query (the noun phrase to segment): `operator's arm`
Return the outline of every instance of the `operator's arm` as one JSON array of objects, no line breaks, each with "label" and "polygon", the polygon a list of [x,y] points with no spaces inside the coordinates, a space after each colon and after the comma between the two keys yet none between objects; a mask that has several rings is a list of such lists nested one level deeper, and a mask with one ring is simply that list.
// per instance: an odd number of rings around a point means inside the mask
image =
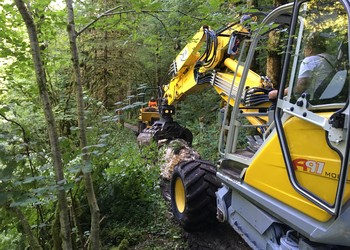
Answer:
[{"label": "operator's arm", "polygon": [[315,56],[309,56],[304,58],[300,65],[297,83],[296,84],[293,90],[294,90],[294,94],[299,95],[306,91],[311,85],[311,78],[313,77],[313,73],[316,67],[315,60]]},{"label": "operator's arm", "polygon": [[[306,57],[302,62],[300,66],[298,78],[297,83],[294,88],[294,94],[300,95],[310,87],[310,78],[312,74],[312,72],[315,66],[310,62],[310,58]],[[272,100],[276,99],[278,94],[278,90],[273,90],[269,92],[269,99]],[[288,89],[287,87],[284,91],[284,95],[288,95]]]},{"label": "operator's arm", "polygon": [[[268,93],[268,96],[271,101],[272,100],[276,99],[278,94],[278,90],[276,89],[271,91]],[[288,93],[288,87],[284,89],[284,95],[287,95]]]},{"label": "operator's arm", "polygon": [[[295,87],[294,92],[295,94],[299,95],[306,91],[310,84],[310,78],[299,78]],[[268,96],[271,101],[272,100],[276,99],[278,94],[278,90],[273,90],[268,93]],[[288,88],[285,88],[284,91],[284,95],[287,95],[288,93]]]},{"label": "operator's arm", "polygon": [[[309,86],[310,82],[310,78],[299,78],[296,85],[294,89],[294,93],[298,95],[302,94],[305,90],[306,91]],[[276,99],[278,94],[278,90],[273,90],[268,93],[268,96],[271,101],[272,100]],[[287,95],[288,93],[288,88],[285,88],[284,91],[284,95]]]},{"label": "operator's arm", "polygon": [[306,91],[308,88],[310,84],[310,78],[306,77],[302,78],[298,78],[297,84],[296,84],[294,92],[295,92],[295,94],[299,95]]}]

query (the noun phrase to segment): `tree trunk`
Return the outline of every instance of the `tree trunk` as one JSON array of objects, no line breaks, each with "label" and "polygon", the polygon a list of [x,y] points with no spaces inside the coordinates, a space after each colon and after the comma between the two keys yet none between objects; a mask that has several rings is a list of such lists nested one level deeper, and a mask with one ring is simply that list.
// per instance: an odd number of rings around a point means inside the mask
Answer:
[{"label": "tree trunk", "polygon": [[[274,86],[274,87],[278,87],[280,83],[281,72],[282,62],[281,51],[277,48],[279,48],[279,38],[280,40],[279,34],[275,31],[273,31],[269,33],[268,49],[267,47],[268,53],[266,73],[266,74],[271,80]],[[276,7],[285,4],[289,1],[285,0],[274,0],[272,4]]]},{"label": "tree trunk", "polygon": [[59,208],[57,204],[56,206],[54,216],[54,218],[51,224],[52,243],[51,248],[52,246],[52,250],[62,250],[62,239],[59,237],[60,233],[59,234],[60,228],[60,217]]},{"label": "tree trunk", "polygon": [[267,61],[266,74],[270,79],[275,87],[279,85],[280,81],[281,71],[281,66],[282,62],[281,61],[282,59],[280,50],[278,50],[279,46],[279,35],[276,31],[272,31],[269,33],[268,48],[267,47],[268,54]]},{"label": "tree trunk", "polygon": [[39,243],[37,238],[35,237],[33,233],[30,225],[25,217],[25,216],[19,208],[7,206],[5,207],[7,211],[13,214],[17,217],[20,222],[23,229],[24,234],[28,237],[29,243],[32,249],[37,250],[42,250],[42,248]]},{"label": "tree trunk", "polygon": [[107,68],[108,62],[108,45],[107,47],[108,41],[108,33],[106,30],[104,33],[104,39],[106,44],[104,48],[104,57],[103,61],[104,61],[103,77],[104,87],[103,85],[102,101],[105,106],[108,106],[108,66]]},{"label": "tree trunk", "polygon": [[62,248],[66,250],[72,249],[71,236],[71,230],[69,221],[68,210],[66,195],[64,188],[64,183],[65,183],[61,153],[59,146],[58,136],[56,128],[56,124],[52,109],[46,84],[46,76],[41,57],[36,28],[32,17],[24,3],[23,0],[15,0],[16,5],[26,25],[30,41],[31,51],[35,69],[36,78],[44,111],[46,122],[47,123],[53,162],[55,173],[55,178],[58,186],[58,201],[60,209],[60,219],[62,243]]},{"label": "tree trunk", "polygon": [[[88,154],[87,145],[86,130],[84,114],[84,110],[83,91],[81,75],[79,65],[79,59],[77,46],[76,41],[76,35],[74,19],[74,15],[72,3],[72,0],[66,0],[68,15],[68,22],[67,29],[70,42],[71,54],[72,54],[73,66],[76,79],[77,95],[78,117],[78,122],[80,133],[80,145],[82,149],[82,157],[84,165],[87,166],[90,164]],[[94,190],[92,178],[90,171],[83,171],[85,187],[91,215],[90,242],[89,248],[94,250],[100,249],[100,240],[99,236],[100,230],[99,224],[100,216],[100,212]]]}]

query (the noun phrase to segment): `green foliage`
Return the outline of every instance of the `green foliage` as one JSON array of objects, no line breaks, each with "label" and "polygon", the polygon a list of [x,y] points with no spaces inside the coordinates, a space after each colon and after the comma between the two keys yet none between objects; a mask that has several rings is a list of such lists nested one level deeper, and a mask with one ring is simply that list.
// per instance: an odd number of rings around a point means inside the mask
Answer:
[{"label": "green foliage", "polygon": [[[158,0],[100,1],[79,1],[75,3],[76,22],[78,31],[108,9],[119,6],[111,15],[102,18],[78,38],[85,92],[86,116],[88,131],[88,148],[91,164],[85,166],[81,160],[82,153],[79,147],[79,132],[76,116],[75,89],[66,30],[66,11],[49,0],[34,0],[29,3],[38,29],[41,52],[47,76],[50,98],[56,118],[66,178],[65,187],[70,196],[76,243],[77,249],[87,242],[89,231],[88,208],[83,186],[81,172],[92,172],[102,216],[102,240],[105,247],[122,245],[137,246],[141,249],[173,249],[176,245],[184,248],[179,229],[173,226],[169,217],[168,204],[161,198],[158,180],[159,170],[154,146],[140,150],[136,145],[134,133],[117,126],[113,115],[114,103],[125,99],[129,91],[146,82],[150,88],[169,82],[168,67],[178,52],[202,25],[210,25],[215,29],[237,18],[237,10],[230,4],[222,0],[195,1],[189,0],[182,1],[176,0],[162,1]],[[18,219],[6,211],[7,207],[19,208],[32,228],[44,249],[53,249],[52,235],[58,232],[56,193],[58,186],[54,179],[50,147],[39,93],[35,79],[26,29],[20,16],[12,1],[2,1],[0,5],[0,109],[0,218],[0,249],[24,249],[29,246]],[[179,106],[177,120],[194,132],[194,148],[198,150],[204,159],[215,161],[217,157],[217,139],[219,131],[216,121],[219,98],[217,94],[209,90],[189,97]]]},{"label": "green foliage", "polygon": [[[26,220],[33,229],[33,233],[38,239],[43,248],[50,249],[51,236],[49,231],[55,208],[58,187],[53,174],[50,149],[45,122],[35,78],[25,26],[17,10],[11,2],[0,3],[0,19],[5,21],[0,25],[1,35],[5,42],[0,45],[0,101],[1,105],[0,120],[1,129],[0,134],[0,193],[1,199],[0,218],[3,223],[0,229],[3,235],[1,247],[11,243],[11,249],[24,249],[29,246],[22,227],[17,223],[21,220]],[[60,125],[60,134],[69,138],[70,142],[63,151],[72,152],[70,147],[77,142],[67,134],[67,122],[73,123],[76,119],[70,116],[75,110],[71,105],[73,100],[70,98],[69,77],[67,69],[70,57],[67,53],[69,46],[66,41],[65,20],[65,15],[63,11],[51,8],[50,1],[32,1],[31,6],[39,35],[41,52],[47,74],[49,92],[52,103]],[[13,213],[5,213],[5,210],[15,207],[24,215],[24,219]],[[72,183],[67,183],[66,189],[72,188]],[[11,217],[12,223],[6,223],[7,217]],[[21,237],[14,237],[17,235],[24,235]]]},{"label": "green foliage", "polygon": [[[23,249],[26,247],[25,242],[25,238],[22,234],[17,232],[16,226],[18,225],[11,223],[9,224],[8,224],[6,228],[1,230],[0,233],[0,249],[6,250],[7,249],[14,249],[14,246],[19,246],[15,249]],[[2,221],[2,225],[4,222],[5,221]]]},{"label": "green foliage", "polygon": [[221,97],[211,88],[205,90],[189,96],[182,102],[178,105],[176,119],[180,124],[185,126],[190,129],[194,136],[193,148],[199,152],[202,158],[214,162],[218,159],[218,140],[220,132],[220,128],[217,119]]},{"label": "green foliage", "polygon": [[[152,246],[144,246],[140,249],[157,249],[156,245],[163,245],[163,242],[159,243],[159,238],[170,238],[174,235],[179,235],[178,229],[172,225],[168,217],[168,210],[167,205],[161,196],[159,185],[159,167],[157,164],[157,151],[154,145],[140,149],[137,146],[134,134],[124,128],[119,128],[113,131],[113,136],[103,135],[103,142],[106,146],[104,152],[97,157],[92,156],[92,161],[95,167],[95,180],[99,183],[97,191],[100,209],[105,218],[101,226],[102,234],[102,239],[106,248],[113,246],[118,246],[121,250],[123,244],[127,242],[131,246],[135,246],[146,240],[152,242]],[[181,239],[175,238],[166,244],[168,245],[175,244],[182,244]],[[110,121],[114,118],[105,116],[105,121]],[[155,239],[150,240],[150,237]]]},{"label": "green foliage", "polygon": [[[148,82],[149,86],[155,87],[169,81],[168,67],[178,52],[202,25],[211,25],[216,28],[233,21],[234,9],[229,7],[223,0],[198,1],[184,1],[173,0],[169,1],[125,1],[114,11],[115,15],[102,18],[89,29],[81,35],[83,66],[87,81],[87,86],[91,91],[93,96],[101,100],[108,109],[117,101],[121,101],[127,96],[129,91],[141,83]],[[96,14],[91,8],[91,3],[82,4],[81,9],[85,14],[76,22],[87,23],[95,18]],[[97,4],[100,12],[115,7],[115,3],[107,2]]]},{"label": "green foliage", "polygon": [[155,187],[154,184],[154,177],[159,174],[156,168],[150,164],[149,159],[143,159],[141,154],[135,154],[136,150],[135,148],[128,148],[128,145],[125,145],[123,149],[121,149],[120,156],[116,159],[111,162],[110,166],[106,172],[108,177],[107,182],[112,182],[117,185],[117,189],[114,189],[113,192],[122,196],[117,200],[123,201],[127,201],[131,202],[138,200],[142,200],[146,198],[150,192],[153,193]]}]

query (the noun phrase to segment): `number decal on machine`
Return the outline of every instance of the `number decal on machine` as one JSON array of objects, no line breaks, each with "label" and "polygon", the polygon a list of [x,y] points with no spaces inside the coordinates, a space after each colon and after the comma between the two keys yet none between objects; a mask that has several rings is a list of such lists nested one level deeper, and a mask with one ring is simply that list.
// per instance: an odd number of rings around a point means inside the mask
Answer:
[{"label": "number decal on machine", "polygon": [[321,175],[323,172],[325,164],[324,162],[319,162],[311,160],[303,159],[296,159],[294,160],[293,161],[293,165],[295,170],[302,168],[303,171],[306,171],[312,173]]}]

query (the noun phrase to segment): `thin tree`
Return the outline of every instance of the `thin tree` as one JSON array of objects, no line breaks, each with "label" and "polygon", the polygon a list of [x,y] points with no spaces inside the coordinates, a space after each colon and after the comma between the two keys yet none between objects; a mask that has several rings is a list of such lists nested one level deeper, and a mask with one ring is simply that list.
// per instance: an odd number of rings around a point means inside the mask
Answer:
[{"label": "thin tree", "polygon": [[[76,40],[77,34],[75,30],[74,13],[73,9],[72,0],[66,0],[67,9],[68,13],[68,21],[67,28],[70,44],[72,58],[75,77],[76,83],[77,105],[78,111],[78,123],[80,134],[80,144],[82,151],[82,156],[83,164],[87,166],[91,164],[89,159],[87,145],[86,128],[84,114],[85,113],[84,108],[83,92],[82,79],[79,64],[79,58]],[[90,171],[83,171],[84,180],[91,216],[90,241],[89,248],[94,250],[100,248],[100,239],[99,235],[100,231],[99,223],[100,217],[100,212],[94,189],[92,177]]]},{"label": "thin tree", "polygon": [[66,197],[66,193],[64,189],[64,185],[65,181],[62,161],[55,119],[52,109],[47,88],[47,82],[45,69],[44,69],[39,46],[37,31],[34,21],[30,12],[22,0],[15,0],[15,3],[26,25],[29,37],[31,52],[35,70],[36,79],[46,120],[50,143],[56,182],[58,186],[57,194],[60,213],[60,220],[62,244],[62,248],[66,250],[72,249],[71,234],[71,230],[69,220],[68,209]]},{"label": "thin tree", "polygon": [[[279,49],[280,40],[280,36],[277,30],[274,30],[269,33],[269,37],[267,50],[268,54],[267,63],[266,75],[269,76],[272,82],[275,86],[276,87],[278,87],[280,83],[281,72],[282,68],[282,56],[281,49]],[[273,0],[273,1],[274,8],[287,3],[289,1],[285,0]]]},{"label": "thin tree", "polygon": [[36,238],[30,225],[24,214],[22,212],[18,207],[5,206],[5,209],[9,212],[15,215],[18,219],[21,225],[22,229],[29,241],[30,247],[34,250],[41,250],[43,249],[40,245],[37,238]]}]

